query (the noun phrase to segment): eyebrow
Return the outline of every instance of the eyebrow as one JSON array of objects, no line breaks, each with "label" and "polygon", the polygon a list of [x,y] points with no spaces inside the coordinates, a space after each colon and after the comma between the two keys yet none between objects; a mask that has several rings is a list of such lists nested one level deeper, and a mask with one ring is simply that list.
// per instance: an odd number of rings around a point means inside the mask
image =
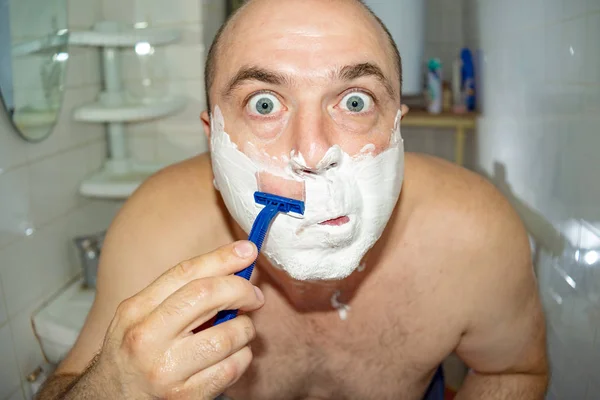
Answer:
[{"label": "eyebrow", "polygon": [[[292,80],[288,75],[283,74],[263,68],[254,66],[247,66],[241,68],[237,73],[230,81],[224,93],[224,97],[228,97],[239,87],[249,81],[256,81],[274,85],[286,85],[291,86]],[[347,65],[332,72],[332,78],[338,80],[349,81],[357,79],[361,77],[374,77],[384,86],[390,97],[394,98],[395,92],[390,81],[385,75],[380,67],[370,62]]]},{"label": "eyebrow", "polygon": [[394,97],[395,93],[393,86],[388,78],[384,74],[381,68],[375,64],[368,62],[351,65],[348,65],[343,67],[334,74],[337,79],[349,81],[362,77],[375,77],[384,86],[390,97]]},{"label": "eyebrow", "polygon": [[234,77],[230,81],[224,93],[224,97],[229,97],[232,93],[235,90],[246,82],[251,81],[256,81],[276,85],[283,85],[290,84],[291,80],[286,75],[255,66],[249,67],[242,67]]}]

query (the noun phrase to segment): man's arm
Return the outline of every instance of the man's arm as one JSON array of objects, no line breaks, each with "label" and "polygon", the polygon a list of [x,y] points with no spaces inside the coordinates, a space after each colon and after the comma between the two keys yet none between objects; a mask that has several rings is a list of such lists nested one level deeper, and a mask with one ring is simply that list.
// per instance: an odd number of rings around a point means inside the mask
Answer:
[{"label": "man's arm", "polygon": [[485,225],[485,232],[479,232],[482,240],[476,239],[475,262],[470,279],[473,303],[469,307],[469,325],[457,348],[457,353],[471,369],[456,399],[460,400],[475,399],[497,400],[504,399],[543,399],[547,388],[548,380],[545,323],[531,260],[529,244],[525,230],[517,217],[504,201],[499,201],[494,211],[485,213],[479,221]]}]

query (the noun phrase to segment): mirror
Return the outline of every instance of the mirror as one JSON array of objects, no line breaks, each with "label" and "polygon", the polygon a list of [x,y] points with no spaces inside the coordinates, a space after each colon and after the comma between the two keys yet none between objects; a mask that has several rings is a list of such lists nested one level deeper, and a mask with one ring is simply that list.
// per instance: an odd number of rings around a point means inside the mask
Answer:
[{"label": "mirror", "polygon": [[0,95],[1,101],[18,133],[26,140],[34,142],[41,141],[50,135],[58,117],[63,96],[66,65],[69,57],[67,49],[68,40],[66,0],[0,0]]}]

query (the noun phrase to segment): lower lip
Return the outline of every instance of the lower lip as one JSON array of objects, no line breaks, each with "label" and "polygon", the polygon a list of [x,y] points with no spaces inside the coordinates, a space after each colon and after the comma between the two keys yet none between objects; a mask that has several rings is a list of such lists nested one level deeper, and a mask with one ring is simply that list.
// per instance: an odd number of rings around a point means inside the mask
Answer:
[{"label": "lower lip", "polygon": [[338,226],[344,225],[350,221],[348,216],[344,216],[329,220],[319,223],[319,225]]}]

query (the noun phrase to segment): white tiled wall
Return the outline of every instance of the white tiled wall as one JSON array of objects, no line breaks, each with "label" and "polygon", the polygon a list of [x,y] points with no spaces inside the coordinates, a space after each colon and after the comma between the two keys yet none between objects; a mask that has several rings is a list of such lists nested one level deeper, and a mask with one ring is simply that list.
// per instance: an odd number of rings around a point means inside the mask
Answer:
[{"label": "white tiled wall", "polygon": [[[119,21],[127,25],[143,22],[148,23],[148,27],[163,28],[176,28],[182,30],[182,40],[174,44],[155,47],[153,55],[141,57],[129,49],[122,51],[125,88],[134,96],[142,97],[146,94],[151,96],[184,95],[188,100],[188,104],[183,112],[167,118],[128,126],[130,147],[134,158],[140,161],[167,163],[175,162],[208,150],[199,116],[205,107],[204,86],[203,80],[205,56],[213,36],[225,17],[224,0],[181,0],[176,2],[161,0],[102,0],[104,18]],[[143,86],[143,79],[148,78],[149,86]]]},{"label": "white tiled wall", "polygon": [[600,359],[600,263],[597,259],[600,254],[600,156],[600,0],[465,0],[465,41],[470,46],[483,49],[485,56],[483,71],[483,117],[480,122],[476,149],[479,169],[493,180],[513,202],[540,246],[536,264],[541,292],[548,319],[548,336],[552,378],[548,399],[597,399],[600,395],[598,364]]},{"label": "white tiled wall", "polygon": [[452,63],[459,55],[461,50],[464,45],[463,20],[463,0],[426,0],[426,45],[424,54],[425,58],[424,63],[430,58],[439,58],[442,63],[442,69],[443,79],[450,81],[452,68]]},{"label": "white tiled wall", "polygon": [[[97,96],[100,86],[98,70],[99,64],[97,50],[78,48],[71,49],[68,67],[65,96],[59,120],[51,136],[40,143],[29,143],[16,136],[4,113],[0,112],[0,399],[23,400],[27,395],[24,378],[45,360],[32,330],[30,319],[36,309],[78,273],[78,268],[73,261],[70,244],[73,237],[105,230],[120,204],[87,200],[77,195],[77,188],[83,177],[91,171],[99,168],[105,156],[106,146],[102,125],[77,123],[71,119],[73,107],[92,100]],[[71,29],[87,29],[101,16],[101,7],[96,0],[72,0],[68,3],[69,23]]]},{"label": "white tiled wall", "polygon": [[[463,0],[426,0],[426,39],[424,53],[424,64],[430,58],[439,58],[442,63],[442,75],[444,80],[451,81],[451,74],[452,63],[459,55],[461,50],[465,45],[464,31],[463,26],[467,22],[464,17],[463,6]],[[404,127],[401,132],[405,142],[406,151],[433,154],[451,161],[454,160],[454,130],[434,128],[420,128]],[[473,142],[473,135],[467,135],[465,158],[465,166],[472,166]]]}]

